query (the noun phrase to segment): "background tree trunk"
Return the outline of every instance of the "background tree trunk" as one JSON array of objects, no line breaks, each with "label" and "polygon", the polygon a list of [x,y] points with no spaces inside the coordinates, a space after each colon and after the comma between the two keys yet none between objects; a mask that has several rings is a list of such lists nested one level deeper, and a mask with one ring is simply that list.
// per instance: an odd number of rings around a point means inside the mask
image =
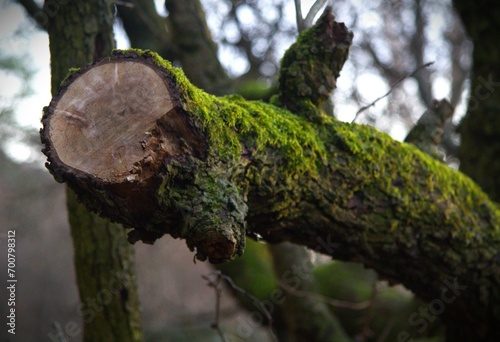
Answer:
[{"label": "background tree trunk", "polygon": [[[470,94],[467,112],[459,127],[461,142],[459,150],[460,166],[461,171],[468,175],[477,182],[493,201],[500,202],[500,128],[500,47],[494,38],[500,31],[500,4],[496,2],[479,1],[474,2],[455,0],[454,4],[474,45],[471,77]],[[477,320],[471,320],[466,316],[457,316],[455,320],[448,322],[447,335],[450,341],[457,340],[475,340],[480,336],[481,340],[488,341],[498,339],[491,329],[497,329],[500,315],[490,315],[485,311],[476,313]],[[481,300],[497,307],[498,313],[498,304],[492,304],[493,299],[483,295]],[[498,287],[498,282],[493,285]]]},{"label": "background tree trunk", "polygon": [[[67,200],[71,230],[75,251],[75,264],[84,325],[84,341],[142,341],[142,335],[140,323],[139,303],[136,285],[133,247],[126,240],[126,234],[123,227],[88,211],[76,198],[72,190],[68,189]],[[47,26],[50,42],[52,81],[52,93],[57,93],[60,84],[70,68],[85,65],[95,59],[109,54],[114,46],[113,31],[113,16],[110,2],[105,0],[94,0],[90,1],[69,1],[54,8],[54,2],[46,2],[45,12],[54,14]]]},{"label": "background tree trunk", "polygon": [[500,4],[483,1],[473,2],[454,0],[455,6],[460,14],[467,31],[474,44],[473,55],[473,64],[470,93],[467,113],[460,125],[461,143],[459,151],[460,165],[461,170],[475,180],[493,200],[500,202],[500,152],[500,117],[499,113],[500,103],[500,49],[494,38],[500,30]]}]

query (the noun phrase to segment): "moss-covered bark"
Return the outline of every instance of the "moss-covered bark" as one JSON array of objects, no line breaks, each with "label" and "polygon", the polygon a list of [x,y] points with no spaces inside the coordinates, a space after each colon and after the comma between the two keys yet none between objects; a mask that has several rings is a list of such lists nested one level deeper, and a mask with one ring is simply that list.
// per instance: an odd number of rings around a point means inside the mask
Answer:
[{"label": "moss-covered bark", "polygon": [[[303,116],[311,120],[318,120],[321,106],[326,107],[328,97],[331,95],[341,68],[346,59],[353,35],[345,26],[334,21],[328,7],[313,29],[299,36],[298,41],[288,50],[283,59],[279,75],[278,94],[272,99],[275,104],[294,111],[298,115]],[[275,327],[281,335],[279,340],[290,341],[310,340],[317,341],[349,341],[348,337],[337,318],[324,302],[310,296],[298,296],[296,292],[284,291],[281,284],[278,291],[283,291],[283,300],[274,316],[276,321]],[[275,272],[274,277],[281,283],[288,278],[290,272],[299,272],[294,280],[298,280],[292,289],[307,293],[314,293],[318,291],[316,276],[313,271],[313,266],[310,262],[310,255],[303,247],[284,242],[279,244],[268,244],[272,258]],[[303,31],[303,28],[298,21],[299,31]]]},{"label": "moss-covered bark", "polygon": [[335,21],[333,15],[328,15],[331,10],[327,8],[322,16],[314,26],[300,34],[295,44],[286,52],[281,64],[279,80],[279,94],[273,99],[274,103],[310,120],[321,120],[321,115],[318,115],[322,104],[329,98],[336,85],[336,81],[347,58],[353,35],[344,24]]},{"label": "moss-covered bark", "polygon": [[[135,8],[118,7],[119,13],[133,48],[148,49],[158,52],[160,56],[171,61],[183,59],[182,68],[193,84],[215,95],[220,95],[228,93],[230,88],[237,89],[237,92],[247,99],[269,99],[271,95],[277,91],[277,87],[269,88],[254,80],[238,85],[242,80],[233,80],[229,81],[219,62],[215,45],[211,40],[210,34],[204,24],[188,25],[189,30],[184,29],[185,23],[190,22],[201,23],[205,21],[203,11],[193,11],[190,7],[201,8],[198,0],[193,7],[192,1],[182,2],[166,2],[169,12],[168,20],[171,28],[167,33],[164,26],[164,20],[157,15],[152,2],[142,0],[137,2]],[[261,294],[262,300],[268,299],[274,287],[262,288],[263,283],[274,284],[275,272],[264,272],[263,269],[271,268],[270,259],[263,261],[260,256],[266,253],[267,248],[266,244],[250,244],[250,248],[246,247],[244,257],[233,263],[219,264],[213,266],[221,269],[238,284],[254,294]],[[290,331],[284,319],[279,319],[278,314],[283,318],[290,313],[277,306],[273,313],[274,321],[274,328],[278,336]],[[254,303],[248,301],[246,297],[233,292],[240,304],[251,312],[257,309]],[[304,315],[304,322],[309,318],[308,309],[304,309],[300,306],[295,306],[297,320],[297,315]],[[303,261],[286,259],[293,263],[287,268],[292,268],[293,264]],[[303,301],[299,302],[305,306],[317,304]],[[284,296],[294,300],[294,296],[285,293]],[[179,38],[174,40],[170,39],[170,33]],[[203,60],[204,68],[198,68],[201,63],[200,56]],[[144,21],[145,13],[151,21]],[[273,253],[273,258],[279,257],[277,253]],[[193,49],[200,53],[192,53]],[[186,42],[190,44],[186,49]],[[284,323],[278,326],[277,322]],[[214,84],[214,76],[217,76]],[[188,207],[185,213],[190,211]],[[161,31],[162,35],[158,36]],[[258,267],[257,271],[253,270]]]},{"label": "moss-covered bark", "polygon": [[[468,178],[426,155],[411,145],[399,143],[370,127],[339,122],[321,113],[318,108],[321,101],[303,100],[308,106],[306,115],[300,115],[260,102],[249,102],[237,96],[213,97],[191,85],[182,72],[149,51],[115,52],[114,58],[101,63],[132,61],[154,68],[170,87],[168,96],[173,99],[174,107],[167,114],[181,117],[199,141],[191,142],[164,158],[168,153],[153,161],[159,168],[156,187],[147,182],[147,173],[139,174],[141,181],[125,182],[119,186],[137,189],[134,196],[124,198],[104,179],[75,172],[58,161],[51,152],[50,137],[45,140],[51,169],[58,179],[68,181],[88,205],[116,220],[137,228],[139,238],[155,237],[163,233],[188,239],[188,245],[219,262],[241,252],[242,225],[230,223],[244,219],[249,230],[272,242],[288,240],[327,254],[338,259],[362,262],[390,280],[401,282],[423,299],[431,301],[453,291],[454,301],[447,295],[446,309],[442,314],[446,322],[466,321],[486,338],[493,340],[496,336],[495,323],[500,316],[498,301],[499,282],[500,210],[477,185]],[[198,227],[190,224],[192,215],[183,216],[184,208],[189,208],[193,199],[179,194],[178,189],[190,189],[202,190],[183,193],[198,197],[208,196],[203,201],[220,221],[210,227],[210,234],[201,234],[202,240],[191,239]],[[135,207],[138,198],[148,198],[153,203],[146,216]],[[219,196],[221,187],[210,186],[225,184],[231,196]],[[152,162],[148,159],[136,161],[139,170]],[[71,77],[65,87],[69,86],[86,69]],[[45,113],[44,123],[48,123],[52,114],[50,108]],[[242,217],[242,202],[249,208],[246,217]]]},{"label": "moss-covered bark", "polygon": [[[162,232],[185,238],[180,208],[190,204],[171,197],[170,188],[177,182],[186,186],[186,174],[192,182],[205,173],[215,169],[224,180],[236,188],[249,207],[247,219],[248,229],[258,233],[269,241],[291,241],[331,255],[335,258],[362,262],[390,279],[400,281],[422,298],[428,300],[439,298],[446,282],[454,282],[473,290],[460,292],[460,299],[451,304],[445,315],[453,317],[466,315],[472,322],[477,317],[495,316],[499,314],[492,301],[496,294],[498,277],[495,258],[499,241],[500,213],[498,207],[470,179],[422,153],[411,145],[399,143],[370,127],[339,122],[326,116],[318,123],[312,123],[287,111],[259,102],[248,102],[237,96],[221,98],[211,96],[192,86],[180,71],[149,52],[130,55],[134,59],[147,58],[163,71],[175,87],[173,97],[179,100],[177,110],[186,114],[194,129],[202,132],[206,151],[202,162],[195,162],[188,156],[176,157],[162,173],[163,180],[157,189],[158,209],[146,226],[143,217],[128,216],[128,207],[116,208],[124,202],[113,202],[112,193],[102,202],[93,194],[87,202],[113,218],[144,231]],[[56,170],[60,177],[67,180],[85,196],[84,190],[61,170]],[[218,231],[224,236],[230,236],[232,231]]]},{"label": "moss-covered bark", "polygon": [[[82,316],[84,323],[83,341],[141,341],[142,337],[137,289],[136,285],[133,247],[128,244],[122,225],[112,223],[87,210],[83,205],[78,202],[72,190],[68,189],[68,196],[67,200],[71,230],[75,251],[75,264],[81,303]],[[50,40],[52,83],[52,92],[56,93],[69,68],[84,65],[99,57],[109,54],[114,45],[113,32],[113,18],[111,4],[107,1],[95,0],[97,1],[76,1],[62,2],[55,8],[53,2],[46,2],[48,7],[45,12],[54,14],[47,26]]]}]

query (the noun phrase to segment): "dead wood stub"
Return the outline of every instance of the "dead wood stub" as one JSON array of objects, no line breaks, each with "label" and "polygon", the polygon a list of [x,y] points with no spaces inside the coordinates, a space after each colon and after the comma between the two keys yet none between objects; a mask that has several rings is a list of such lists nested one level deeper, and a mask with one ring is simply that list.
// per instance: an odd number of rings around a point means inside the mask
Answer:
[{"label": "dead wood stub", "polygon": [[159,208],[154,193],[162,180],[162,171],[165,167],[165,160],[183,159],[188,155],[204,159],[205,153],[204,137],[195,127],[180,105],[177,92],[168,74],[150,61],[133,53],[125,54],[121,53],[96,62],[70,75],[44,112],[41,137],[45,147],[43,151],[48,157],[47,167],[59,182],[68,182],[76,191],[83,202],[92,209],[132,227],[147,227],[152,225],[151,219]]}]

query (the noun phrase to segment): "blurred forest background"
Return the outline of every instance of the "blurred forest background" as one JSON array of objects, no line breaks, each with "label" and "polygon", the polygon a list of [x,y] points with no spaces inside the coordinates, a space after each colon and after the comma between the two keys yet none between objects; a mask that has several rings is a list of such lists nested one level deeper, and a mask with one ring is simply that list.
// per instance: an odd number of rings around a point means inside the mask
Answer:
[{"label": "blurred forest background", "polygon": [[[17,313],[16,341],[49,341],[57,326],[72,321],[81,324],[65,201],[64,186],[56,183],[44,167],[38,133],[42,107],[50,102],[50,85],[47,35],[16,1],[0,0],[0,251],[4,255],[7,230],[16,230]],[[452,123],[448,125],[442,147],[452,168],[459,166],[456,151],[459,141],[454,127],[463,114],[468,94],[471,46],[450,1],[430,0],[374,1],[370,0],[334,1],[334,15],[354,33],[354,41],[348,61],[342,71],[332,103],[337,118],[351,122],[359,109],[389,91],[393,85],[405,78],[389,95],[359,115],[355,122],[370,124],[401,141],[434,98],[448,98],[457,109]],[[261,1],[255,0],[201,0],[213,41],[217,44],[221,73],[216,81],[200,85],[209,92],[219,94],[238,92],[249,98],[266,98],[272,93],[280,58],[298,34],[294,1],[286,0]],[[213,269],[206,263],[193,263],[193,255],[182,242],[165,236],[152,246],[139,243],[135,247],[143,326],[148,341],[189,341],[219,340],[211,326],[215,305],[214,292],[201,277]],[[208,65],[190,65],[185,56],[191,37],[182,35],[179,18],[171,15],[176,10],[175,1],[164,1],[126,0],[115,2],[115,34],[119,48],[132,47],[152,49],[184,69],[190,79],[196,84],[197,68],[216,67]],[[221,325],[225,331],[234,332],[234,341],[245,340],[237,337],[238,317],[249,315],[229,293],[223,293]],[[258,341],[265,340],[266,328],[256,329],[248,339]],[[404,78],[426,62],[435,63],[410,77]],[[302,12],[306,15],[314,1],[302,1]],[[7,295],[2,285],[2,316],[7,312],[5,304]],[[382,293],[387,286],[384,282],[376,282],[377,293]],[[401,288],[390,288],[410,299],[412,295]],[[310,254],[315,263],[326,263],[325,258]],[[6,258],[2,256],[0,262],[2,275],[6,269]],[[401,307],[387,307],[396,314],[401,312]],[[359,337],[371,333],[359,328]],[[391,340],[387,333],[378,340]],[[79,341],[82,337],[77,336],[70,341]]]}]

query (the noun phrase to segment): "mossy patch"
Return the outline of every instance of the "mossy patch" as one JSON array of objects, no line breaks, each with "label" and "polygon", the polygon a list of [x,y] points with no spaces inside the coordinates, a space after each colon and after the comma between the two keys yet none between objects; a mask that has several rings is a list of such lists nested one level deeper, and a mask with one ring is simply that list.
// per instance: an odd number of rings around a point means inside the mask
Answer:
[{"label": "mossy patch", "polygon": [[[176,86],[181,97],[181,103],[184,109],[197,119],[199,128],[207,135],[210,145],[210,153],[220,160],[233,161],[240,158],[242,151],[246,150],[250,153],[262,152],[268,147],[277,149],[282,157],[290,176],[307,172],[315,174],[319,165],[326,162],[326,151],[314,125],[284,109],[259,101],[248,101],[237,95],[221,97],[212,96],[192,85],[181,70],[173,66],[154,52],[132,49],[118,52],[124,54],[132,52],[150,60],[167,72]],[[242,145],[243,140],[246,145]]]},{"label": "mossy patch", "polygon": [[[430,209],[437,214],[442,214],[442,206],[446,207],[444,222],[454,226],[463,226],[458,220],[469,222],[471,227],[479,227],[477,214],[467,212],[467,206],[475,207],[483,202],[486,213],[493,210],[500,213],[498,209],[472,180],[426,155],[410,144],[402,144],[368,126],[340,122],[330,117],[322,116],[321,122],[313,123],[284,109],[258,101],[248,101],[237,95],[222,97],[215,97],[204,92],[191,84],[180,69],[176,68],[153,52],[148,51],[132,50],[137,54],[150,59],[167,71],[178,88],[184,109],[198,119],[200,127],[209,137],[211,153],[219,159],[233,162],[240,158],[242,151],[250,149],[254,152],[262,152],[268,147],[276,149],[283,158],[288,179],[297,174],[308,172],[314,175],[338,155],[348,152],[352,157],[344,159],[349,163],[343,166],[341,159],[338,164],[330,167],[336,169],[344,167],[349,168],[349,173],[360,180],[359,189],[364,188],[374,199],[382,192],[398,200],[397,207],[406,209],[411,207],[415,217],[425,217],[424,212]],[[437,189],[432,198],[421,198],[423,189]],[[468,240],[479,238],[473,230],[467,229]],[[491,222],[493,226],[499,226],[499,222]],[[391,225],[391,229],[397,229],[397,225]],[[377,191],[370,194],[371,187]],[[458,207],[452,203],[461,203]],[[458,236],[463,233],[455,232]]]},{"label": "mossy patch", "polygon": [[304,31],[298,36],[297,40],[286,52],[281,62],[279,81],[279,93],[272,99],[273,103],[286,108],[312,122],[321,121],[321,106],[331,95],[336,85],[336,79],[340,76],[340,71],[347,58],[353,35],[344,24],[335,22],[333,15],[327,9],[314,26]]},{"label": "mossy patch", "polygon": [[[356,189],[347,189],[352,193],[362,188],[368,201],[374,202],[387,195],[395,201],[391,204],[395,209],[391,217],[381,217],[382,222],[395,219],[400,224],[392,224],[387,228],[392,231],[405,228],[404,222],[420,220],[421,233],[425,234],[427,228],[435,230],[435,222],[440,222],[450,227],[463,227],[463,230],[451,231],[452,237],[470,246],[478,244],[487,237],[498,236],[499,232],[490,228],[499,227],[500,209],[470,178],[448,167],[441,162],[422,152],[412,145],[395,141],[387,135],[367,126],[333,122],[330,127],[333,131],[326,146],[335,146],[350,156],[346,165],[336,164],[341,168],[347,168],[352,176],[360,180]],[[496,211],[496,215],[488,216],[489,227],[484,226],[485,215]],[[433,230],[427,233],[437,234]],[[345,197],[351,198],[352,194]],[[474,212],[469,211],[474,207]],[[390,214],[384,211],[384,215]]]},{"label": "mossy patch", "polygon": [[[271,153],[279,159],[269,158],[270,163],[280,161],[279,169],[266,164],[263,168],[256,167],[253,181],[258,183],[258,177],[264,177],[273,184],[279,179],[288,190],[300,176],[307,173],[309,177],[330,176],[333,172],[350,177],[345,186],[336,184],[335,197],[346,205],[356,192],[363,192],[364,200],[378,206],[380,197],[393,201],[383,205],[394,207],[392,211],[374,212],[365,219],[374,221],[365,225],[387,226],[392,233],[405,228],[407,223],[418,218],[422,233],[436,226],[432,222],[439,222],[452,227],[469,227],[461,231],[451,231],[452,237],[461,237],[466,244],[473,245],[490,236],[499,235],[491,229],[483,229],[486,221],[489,227],[499,227],[500,210],[475,183],[468,178],[426,155],[413,146],[400,143],[368,126],[343,123],[321,114],[321,120],[312,122],[287,110],[258,101],[247,101],[237,95],[218,97],[208,94],[192,85],[181,70],[176,68],[153,52],[133,49],[114,53],[133,55],[153,62],[168,74],[182,109],[189,113],[196,126],[208,139],[208,166],[214,167],[213,163],[224,163],[231,167],[245,164],[245,156],[264,158]],[[293,207],[295,199],[288,200],[284,196],[279,205]],[[328,208],[335,215],[342,215],[343,208],[339,206]],[[481,213],[470,212],[468,208],[480,209]],[[267,173],[279,171],[274,176]]]},{"label": "mossy patch", "polygon": [[81,68],[77,68],[73,67],[69,69],[66,75],[62,81],[61,82],[60,87],[63,87],[70,78],[70,76],[74,74],[79,72]]}]

